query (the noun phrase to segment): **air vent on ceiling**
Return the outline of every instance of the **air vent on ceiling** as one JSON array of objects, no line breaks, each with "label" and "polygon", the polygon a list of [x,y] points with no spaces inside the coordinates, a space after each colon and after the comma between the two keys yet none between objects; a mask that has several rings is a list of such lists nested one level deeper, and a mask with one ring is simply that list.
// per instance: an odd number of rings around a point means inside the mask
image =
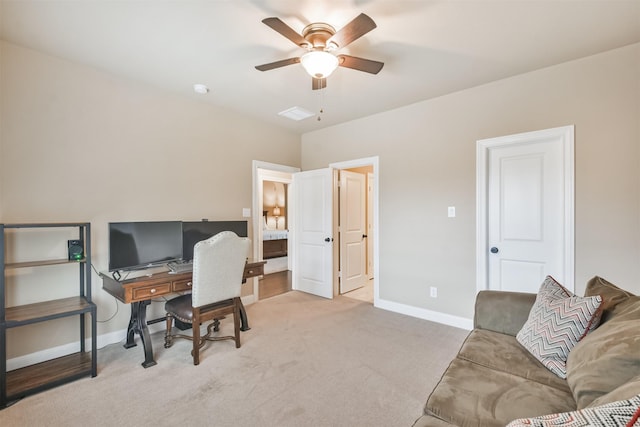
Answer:
[{"label": "air vent on ceiling", "polygon": [[278,115],[294,120],[298,121],[314,116],[314,113],[300,107],[296,106],[280,112],[279,111]]}]

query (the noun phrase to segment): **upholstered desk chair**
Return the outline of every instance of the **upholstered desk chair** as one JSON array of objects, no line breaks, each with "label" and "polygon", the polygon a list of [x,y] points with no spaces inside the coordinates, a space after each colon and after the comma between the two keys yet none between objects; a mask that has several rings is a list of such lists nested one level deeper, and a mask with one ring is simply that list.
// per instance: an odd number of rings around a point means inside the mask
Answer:
[{"label": "upholstered desk chair", "polygon": [[[240,320],[239,315],[242,278],[250,243],[249,238],[240,238],[234,232],[224,231],[194,245],[192,293],[173,298],[165,303],[166,316],[165,349],[173,345],[173,338],[185,338],[193,341],[192,353],[194,365],[199,365],[199,352],[206,342],[227,339],[235,340],[236,348],[240,348]],[[214,337],[213,332],[219,331],[219,319],[233,314],[235,336]],[[177,334],[172,336],[173,318],[192,325],[192,336]],[[213,322],[207,326],[207,333],[200,337],[200,325],[209,321]]]}]

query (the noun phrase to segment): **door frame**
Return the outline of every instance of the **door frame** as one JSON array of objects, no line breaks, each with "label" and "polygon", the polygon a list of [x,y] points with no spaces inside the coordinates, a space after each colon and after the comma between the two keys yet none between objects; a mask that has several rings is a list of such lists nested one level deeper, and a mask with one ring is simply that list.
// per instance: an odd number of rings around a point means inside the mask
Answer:
[{"label": "door frame", "polygon": [[537,143],[542,139],[559,138],[563,147],[564,203],[564,234],[563,238],[565,274],[563,285],[571,291],[575,290],[575,248],[574,231],[575,223],[574,208],[575,167],[574,144],[574,125],[560,127],[493,138],[478,140],[476,148],[476,280],[477,291],[489,289],[488,276],[489,251],[488,232],[488,207],[487,198],[488,194],[489,158],[489,153],[492,148]]},{"label": "door frame", "polygon": [[[252,160],[252,227],[253,231],[252,256],[255,260],[261,259],[260,249],[260,245],[262,241],[262,225],[261,227],[263,204],[263,180],[281,182],[291,184],[291,174],[300,172],[300,168],[296,167],[266,162],[257,160]],[[247,303],[259,301],[259,278],[253,278],[253,300],[247,298]],[[295,255],[292,250],[292,246],[288,238],[288,264],[290,269],[292,265],[292,259]],[[291,185],[287,185],[288,197],[288,203],[287,210],[295,200],[292,200]],[[293,222],[293,217],[287,219]],[[291,215],[292,210],[289,210],[289,215]]]},{"label": "door frame", "polygon": [[[329,167],[336,170],[349,169],[367,166],[373,166],[372,188],[371,191],[373,202],[373,230],[375,238],[373,240],[373,276],[374,304],[375,308],[379,306],[379,280],[380,276],[379,269],[379,235],[379,185],[380,179],[379,156],[364,158],[332,163],[329,164]],[[338,267],[334,262],[334,296],[339,294],[337,275],[338,275]],[[335,221],[337,212],[335,200],[337,193],[336,189],[337,183],[334,177],[334,229],[338,221]],[[338,255],[337,244],[334,247],[334,261]],[[337,236],[336,229],[333,236]]]}]

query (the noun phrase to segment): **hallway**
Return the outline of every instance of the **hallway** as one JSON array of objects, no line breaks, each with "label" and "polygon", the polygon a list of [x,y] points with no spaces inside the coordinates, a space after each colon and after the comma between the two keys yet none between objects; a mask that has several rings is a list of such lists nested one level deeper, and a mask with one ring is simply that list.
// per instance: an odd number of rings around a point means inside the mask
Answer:
[{"label": "hallway", "polygon": [[292,276],[291,271],[287,270],[269,274],[265,274],[259,282],[259,299],[261,300],[285,293],[292,290]]},{"label": "hallway", "polygon": [[374,300],[373,284],[373,280],[368,280],[364,286],[344,294],[342,295],[346,297],[355,299],[373,304]]},{"label": "hallway", "polygon": [[[285,293],[292,290],[292,275],[290,270],[274,273],[264,275],[259,283],[260,289],[259,299],[261,300]],[[373,304],[373,281],[369,280],[364,286],[347,293],[342,295],[349,298],[355,299]]]}]

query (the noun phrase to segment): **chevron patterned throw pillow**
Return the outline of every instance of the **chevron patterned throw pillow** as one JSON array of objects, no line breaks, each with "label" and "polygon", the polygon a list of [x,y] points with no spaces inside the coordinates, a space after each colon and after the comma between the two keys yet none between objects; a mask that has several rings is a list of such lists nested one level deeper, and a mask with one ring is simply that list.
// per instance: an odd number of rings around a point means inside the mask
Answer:
[{"label": "chevron patterned throw pillow", "polygon": [[540,417],[525,419],[520,419],[510,422],[507,427],[593,427],[597,426],[606,427],[640,427],[640,421],[638,418],[640,414],[640,394],[628,400],[619,401],[596,407],[584,409],[578,411],[546,415]]},{"label": "chevron patterned throw pillow", "polygon": [[551,276],[547,276],[541,286],[527,321],[516,336],[517,341],[524,347],[546,367],[561,378],[566,378],[566,361],[570,351],[588,332],[596,327],[600,320],[602,300],[601,296],[581,297],[574,295],[556,281]]}]

